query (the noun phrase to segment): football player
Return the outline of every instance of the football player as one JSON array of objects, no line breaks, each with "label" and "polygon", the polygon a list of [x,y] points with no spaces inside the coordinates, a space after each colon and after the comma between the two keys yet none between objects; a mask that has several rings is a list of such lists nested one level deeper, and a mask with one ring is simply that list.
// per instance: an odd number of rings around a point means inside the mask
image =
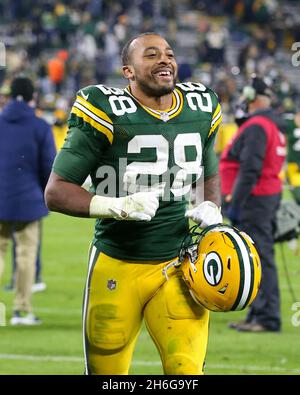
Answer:
[{"label": "football player", "polygon": [[[130,40],[122,51],[123,73],[129,84],[125,89],[112,88],[101,85],[88,86],[79,91],[70,114],[68,134],[64,145],[56,158],[45,195],[48,206],[51,210],[75,216],[96,218],[95,234],[89,256],[89,265],[83,305],[83,319],[85,366],[86,374],[128,374],[134,348],[144,319],[148,330],[159,351],[165,374],[202,374],[207,345],[209,312],[192,299],[185,284],[174,266],[170,271],[167,280],[162,271],[164,267],[177,258],[182,241],[188,230],[190,218],[204,227],[221,222],[218,164],[213,148],[215,136],[221,121],[221,108],[215,93],[200,83],[187,82],[176,85],[178,69],[173,50],[163,37],[155,33],[144,33]],[[204,176],[204,201],[187,210],[190,189],[200,181]],[[89,174],[92,181],[92,194],[80,186]]]},{"label": "football player", "polygon": [[290,113],[285,114],[286,125],[286,129],[288,149],[287,154],[287,179],[291,189],[291,191],[296,202],[300,205],[300,110],[296,114]]}]

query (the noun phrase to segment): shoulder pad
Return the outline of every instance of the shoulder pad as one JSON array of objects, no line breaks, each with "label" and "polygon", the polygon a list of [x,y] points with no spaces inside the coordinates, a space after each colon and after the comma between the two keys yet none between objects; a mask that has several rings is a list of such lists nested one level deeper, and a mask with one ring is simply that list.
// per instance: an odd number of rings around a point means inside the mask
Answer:
[{"label": "shoulder pad", "polygon": [[190,82],[185,82],[176,84],[176,88],[180,89],[184,95],[186,95],[190,92],[201,93],[209,94],[215,107],[217,106],[218,99],[218,95],[211,89],[207,87],[203,84],[199,82],[192,82],[188,81]]},{"label": "shoulder pad", "polygon": [[183,92],[187,92],[198,91],[205,92],[207,89],[207,87],[201,83],[193,82],[187,81],[189,82],[178,83],[177,82],[176,87],[181,89]]},{"label": "shoulder pad", "polygon": [[85,122],[86,124],[91,126],[95,129],[102,133],[112,142],[113,136],[113,121],[111,117],[109,104],[108,99],[104,92],[95,85],[91,85],[81,89],[77,93],[76,100],[71,111],[74,114]]},{"label": "shoulder pad", "polygon": [[81,96],[84,100],[91,102],[91,103],[96,101],[99,106],[99,99],[102,100],[108,99],[108,96],[113,95],[124,95],[124,90],[119,88],[110,87],[100,84],[96,85],[91,85],[83,88],[77,92],[77,95]]},{"label": "shoulder pad", "polygon": [[211,126],[208,137],[215,131],[221,122],[222,118],[221,107],[218,100],[218,97],[214,91],[201,83],[195,82],[184,82],[182,83],[176,84],[176,88],[180,89],[182,93],[186,98],[189,106],[194,111],[198,109],[204,113],[208,113],[211,118]]}]

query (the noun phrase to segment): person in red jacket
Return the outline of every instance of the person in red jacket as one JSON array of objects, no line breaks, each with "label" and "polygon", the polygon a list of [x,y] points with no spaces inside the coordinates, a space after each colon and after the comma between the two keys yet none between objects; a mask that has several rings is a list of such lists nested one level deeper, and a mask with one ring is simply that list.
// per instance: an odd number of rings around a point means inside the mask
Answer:
[{"label": "person in red jacket", "polygon": [[280,299],[277,270],[274,259],[274,243],[275,215],[281,199],[282,183],[280,174],[286,155],[286,140],[283,133],[284,125],[281,120],[271,108],[271,90],[262,79],[255,77],[251,85],[244,88],[243,93],[243,99],[247,102],[248,119],[243,122],[229,144],[222,153],[220,161],[221,189],[224,200],[228,205],[226,214],[232,224],[250,235],[256,244],[262,263],[262,279],[259,293],[249,309],[246,319],[236,323],[230,323],[229,327],[240,331],[257,332],[272,331],[277,332],[281,330]]}]

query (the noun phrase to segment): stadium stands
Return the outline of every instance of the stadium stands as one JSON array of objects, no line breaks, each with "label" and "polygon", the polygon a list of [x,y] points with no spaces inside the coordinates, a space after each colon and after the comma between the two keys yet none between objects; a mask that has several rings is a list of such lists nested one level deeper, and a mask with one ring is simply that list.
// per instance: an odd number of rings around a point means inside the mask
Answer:
[{"label": "stadium stands", "polygon": [[[6,48],[6,67],[0,71],[0,93],[5,96],[9,82],[16,74],[24,73],[35,80],[39,93],[38,106],[49,122],[55,123],[55,112],[58,98],[63,98],[64,107],[59,109],[68,112],[77,90],[83,86],[95,83],[104,83],[115,86],[123,87],[126,83],[120,73],[119,53],[127,39],[136,33],[153,30],[163,33],[175,47],[181,72],[179,77],[184,79],[186,75],[191,79],[211,86],[220,96],[224,117],[224,124],[233,122],[234,105],[240,90],[253,72],[265,76],[274,87],[278,97],[278,105],[282,107],[285,98],[292,98],[295,102],[299,102],[300,79],[296,77],[300,70],[292,65],[291,60],[293,53],[291,49],[292,43],[300,41],[300,6],[298,1],[252,0],[245,2],[237,0],[216,1],[202,0],[155,0],[151,2],[143,0],[124,1],[90,0],[59,0],[35,1],[2,0],[0,4],[0,41],[4,43]],[[61,80],[57,84],[53,79],[53,70],[48,67],[63,54],[60,64]]]}]

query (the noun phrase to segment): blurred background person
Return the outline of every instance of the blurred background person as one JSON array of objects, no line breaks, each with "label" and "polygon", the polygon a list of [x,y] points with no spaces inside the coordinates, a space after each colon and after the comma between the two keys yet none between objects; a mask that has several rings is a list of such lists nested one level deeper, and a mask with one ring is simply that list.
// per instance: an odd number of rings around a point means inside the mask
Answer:
[{"label": "blurred background person", "polygon": [[[39,241],[37,254],[35,268],[35,278],[34,282],[32,286],[32,293],[44,291],[47,287],[46,283],[42,279],[42,228],[43,224],[41,219],[39,225]],[[15,290],[16,277],[17,261],[16,249],[17,245],[15,236],[13,231],[12,236],[12,270],[10,282],[4,288],[5,291],[10,291]]]},{"label": "blurred background person", "polygon": [[0,279],[3,273],[5,256],[9,242],[14,234],[16,245],[16,294],[14,302],[14,312],[11,321],[11,325],[36,325],[42,322],[33,314],[31,298],[36,269],[36,261],[39,245],[40,220],[48,214],[44,201],[43,194],[51,169],[52,163],[56,152],[51,128],[46,122],[35,115],[33,107],[34,87],[32,81],[26,77],[15,77],[12,82],[10,93],[12,98],[4,107],[0,117],[0,244]]},{"label": "blurred background person", "polygon": [[248,119],[240,127],[229,144],[222,153],[220,163],[221,187],[229,205],[226,213],[232,224],[250,235],[253,239],[260,256],[262,264],[262,280],[258,294],[248,311],[246,319],[239,322],[229,324],[230,328],[245,332],[264,332],[268,331],[277,332],[281,330],[280,298],[279,291],[278,276],[274,258],[274,238],[276,213],[280,205],[282,186],[282,180],[280,176],[286,155],[286,139],[282,133],[285,127],[284,123],[271,108],[271,102],[272,92],[263,80],[257,77],[252,80],[252,84],[243,88],[243,100],[247,102]]}]

